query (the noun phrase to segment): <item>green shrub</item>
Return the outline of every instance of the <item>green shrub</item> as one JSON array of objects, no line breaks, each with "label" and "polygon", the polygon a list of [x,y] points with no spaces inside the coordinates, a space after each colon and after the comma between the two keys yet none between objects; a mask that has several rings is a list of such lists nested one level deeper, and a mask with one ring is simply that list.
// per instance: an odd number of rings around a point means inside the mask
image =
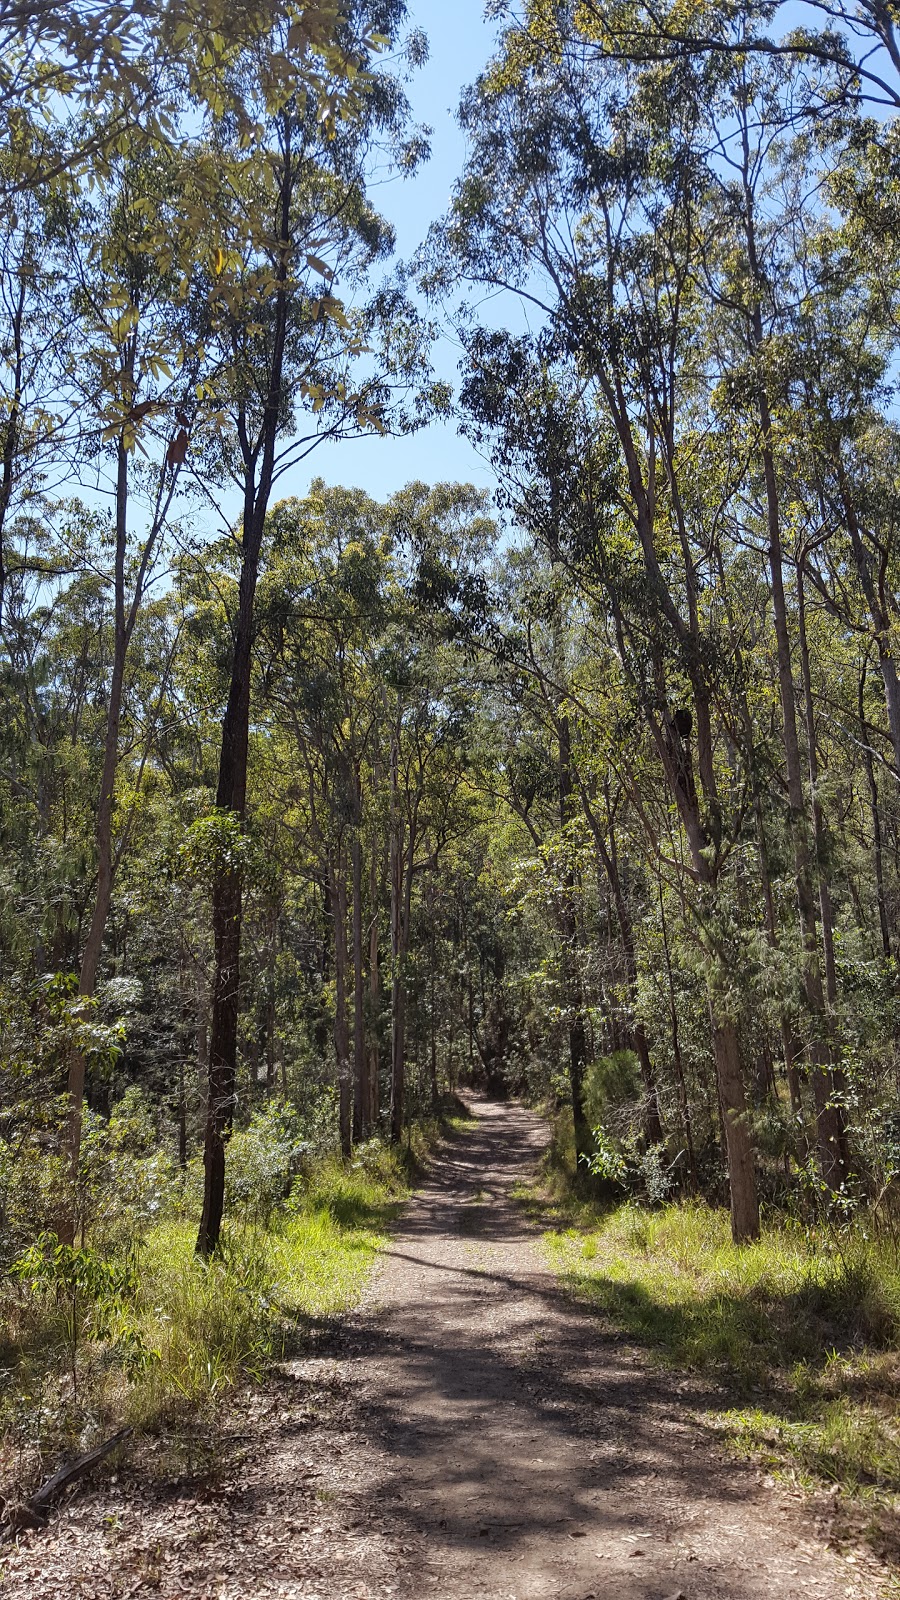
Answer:
[{"label": "green shrub", "polygon": [[303,1119],[297,1109],[284,1100],[273,1099],[255,1113],[247,1127],[234,1133],[229,1143],[226,1185],[226,1203],[229,1214],[236,1208],[247,1218],[265,1224],[279,1204],[287,1199],[297,1175],[311,1154],[311,1144],[306,1135]]}]

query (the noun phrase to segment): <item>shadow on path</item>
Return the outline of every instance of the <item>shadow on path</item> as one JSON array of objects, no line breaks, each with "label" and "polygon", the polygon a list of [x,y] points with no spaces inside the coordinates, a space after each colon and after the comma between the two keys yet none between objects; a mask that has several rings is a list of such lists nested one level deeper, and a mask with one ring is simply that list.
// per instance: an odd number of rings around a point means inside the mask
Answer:
[{"label": "shadow on path", "polygon": [[351,1385],[361,1395],[365,1472],[356,1503],[375,1506],[402,1550],[393,1593],[411,1596],[432,1592],[455,1600],[607,1597],[611,1600],[718,1597],[832,1596],[862,1593],[838,1557],[809,1539],[788,1499],[760,1486],[753,1472],[720,1456],[712,1432],[696,1419],[697,1389],[679,1396],[678,1382],[650,1369],[592,1309],[567,1297],[544,1262],[534,1227],[510,1196],[516,1183],[532,1176],[547,1134],[541,1122],[521,1107],[473,1101],[476,1129],[451,1145],[404,1216],[385,1254],[369,1307],[343,1333],[342,1351]]}]

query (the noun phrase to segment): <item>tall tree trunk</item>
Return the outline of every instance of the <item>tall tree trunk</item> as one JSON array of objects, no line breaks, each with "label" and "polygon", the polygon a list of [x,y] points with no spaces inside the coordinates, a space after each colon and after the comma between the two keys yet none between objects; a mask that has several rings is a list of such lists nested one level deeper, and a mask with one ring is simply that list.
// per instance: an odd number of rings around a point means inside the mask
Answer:
[{"label": "tall tree trunk", "polygon": [[378,1127],[380,1113],[379,1093],[380,1079],[380,1065],[378,1027],[381,1005],[381,984],[379,950],[379,887],[375,840],[373,839],[370,866],[370,912],[371,920],[369,934],[369,983],[370,1037],[368,1055],[369,1123],[372,1128]]},{"label": "tall tree trunk", "polygon": [[[826,1184],[837,1189],[846,1175],[843,1117],[833,1098],[834,1088],[828,1044],[828,1022],[820,963],[809,835],[798,734],[791,645],[784,585],[780,502],[773,446],[773,430],[766,383],[762,368],[764,333],[760,300],[755,292],[747,314],[750,352],[757,364],[756,401],[760,430],[760,447],[764,481],[769,572],[777,648],[777,659],[791,835],[796,876],[798,912],[803,953],[803,986],[811,1034],[808,1054],[815,1106],[820,1165]],[[753,193],[745,174],[745,220],[748,261],[753,286],[762,282],[757,246]],[[745,142],[745,160],[749,160]]]},{"label": "tall tree trunk", "polygon": [[819,1093],[816,1103],[820,1150],[824,1141],[828,1158],[823,1158],[823,1174],[832,1187],[837,1187],[846,1180],[849,1169],[849,1151],[843,1103],[845,1084],[839,1061],[840,1044],[837,1034],[837,1007],[838,995],[833,908],[829,884],[825,819],[818,792],[819,777],[817,741],[806,617],[804,578],[802,562],[797,563],[798,604],[798,627],[808,749],[808,762],[812,805],[813,837],[825,966],[825,983],[831,1067],[829,1075],[827,1100],[821,1093],[825,1085],[818,1085]]},{"label": "tall tree trunk", "polygon": [[858,705],[861,742],[868,785],[873,834],[873,850],[877,901],[882,949],[885,959],[890,960],[892,953],[885,887],[883,857],[883,844],[878,789],[871,747],[869,742],[865,712],[865,685],[867,662],[864,658],[858,684]]},{"label": "tall tree trunk", "polygon": [[834,1014],[837,1002],[837,982],[834,940],[834,918],[828,878],[827,844],[825,820],[818,792],[819,776],[817,739],[806,615],[805,589],[802,562],[797,563],[798,630],[808,752],[808,760],[813,828],[813,838],[825,967],[825,991],[832,1033],[834,1028]]},{"label": "tall tree trunk", "polygon": [[[775,905],[772,889],[762,792],[756,771],[754,729],[746,694],[742,688],[739,693],[739,707],[744,736],[747,763],[751,774],[754,815],[756,825],[758,870],[763,896],[767,945],[776,956],[780,946]],[[797,1116],[802,1112],[802,1099],[799,1075],[796,1064],[802,1050],[795,1038],[786,1006],[783,1002],[779,1009],[779,1024],[783,1061],[793,1113]],[[736,653],[736,662],[739,671],[743,672],[742,653],[739,649]],[[724,570],[720,567],[723,588],[725,584]]]},{"label": "tall tree trunk", "polygon": [[[80,966],[78,995],[88,1002],[94,994],[112,896],[114,873],[112,828],[118,760],[122,699],[128,639],[125,600],[125,563],[127,547],[128,493],[128,456],[121,436],[117,448],[114,580],[114,648],[104,742],[104,754],[95,823],[97,881],[89,927]],[[72,1187],[72,1202],[59,1227],[61,1242],[73,1244],[77,1227],[78,1187],[83,1118],[83,1104],[86,1074],[86,1058],[83,1050],[73,1049],[69,1058],[67,1091],[68,1107],[66,1135],[66,1152]]]},{"label": "tall tree trunk", "polygon": [[430,967],[429,1002],[429,1076],[432,1112],[437,1116],[440,1106],[440,1098],[437,1065],[436,981],[436,954],[435,921],[436,915],[433,879],[430,884],[428,905],[429,917],[429,963]]},{"label": "tall tree trunk", "polygon": [[346,889],[343,850],[339,844],[329,858],[329,895],[334,934],[335,978],[335,1007],[334,1038],[339,1099],[339,1128],[341,1152],[345,1159],[349,1159],[352,1148],[352,1125],[353,1087],[351,1071],[347,979],[347,922]]},{"label": "tall tree trunk", "polygon": [[[242,828],[246,809],[251,673],[255,596],[266,516],[271,492],[283,402],[282,385],[286,340],[291,260],[291,204],[294,182],[289,114],[282,117],[283,160],[278,208],[278,247],[272,315],[272,346],[261,425],[255,442],[251,439],[249,413],[242,411],[237,429],[244,476],[240,578],[229,693],[223,720],[216,805],[221,814],[236,818]],[[218,866],[213,881],[212,909],[215,961],[212,1001],[204,1157],[204,1195],[195,1251],[206,1259],[218,1248],[224,1207],[226,1142],[232,1127],[236,1094],[243,883],[241,871],[231,852]]]},{"label": "tall tree trunk", "polygon": [[662,941],[667,978],[671,1038],[677,1091],[688,1156],[691,1186],[695,1193],[700,1189],[694,1142],[691,1110],[680,1047],[680,1037],[669,942],[661,876],[658,881]]},{"label": "tall tree trunk", "polygon": [[399,1142],[402,1135],[405,1108],[407,987],[406,971],[410,925],[412,877],[416,838],[416,813],[404,819],[400,809],[399,751],[395,743],[391,758],[391,800],[392,822],[390,851],[391,935],[392,969],[391,994],[391,1083],[390,1134],[393,1142]]},{"label": "tall tree trunk", "polygon": [[[224,1208],[225,1176],[225,1146],[232,1127],[235,1103],[239,1009],[240,956],[243,887],[241,871],[230,849],[215,871],[212,896],[214,955],[204,1155],[204,1196],[196,1249],[205,1258],[218,1247]],[[230,690],[223,723],[216,805],[222,814],[243,821],[246,806],[251,658],[254,602],[258,568],[259,547],[251,511],[249,545],[241,573]]]},{"label": "tall tree trunk", "polygon": [[365,1030],[364,960],[362,844],[360,824],[358,817],[353,830],[351,850],[352,884],[352,934],[353,968],[353,1136],[357,1141],[368,1137],[370,1130],[370,1100]]},{"label": "tall tree trunk", "polygon": [[732,1233],[736,1242],[750,1242],[759,1236],[759,1215],[753,1159],[753,1149],[747,1125],[747,1110],[736,1025],[730,1018],[717,1017],[712,999],[710,1005],[720,1102],[724,1126],[728,1164]]}]

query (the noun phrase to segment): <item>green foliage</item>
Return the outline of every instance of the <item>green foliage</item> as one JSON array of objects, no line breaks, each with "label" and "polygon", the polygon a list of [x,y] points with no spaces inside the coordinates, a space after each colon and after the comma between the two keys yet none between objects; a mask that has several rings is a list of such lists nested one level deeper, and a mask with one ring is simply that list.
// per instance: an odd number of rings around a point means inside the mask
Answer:
[{"label": "green foliage", "polygon": [[146,1091],[132,1085],[115,1105],[108,1119],[90,1113],[86,1115],[82,1142],[79,1184],[79,1214],[83,1231],[103,1241],[104,1247],[126,1249],[141,1239],[148,1226],[177,1203],[182,1183],[171,1150],[160,1143],[157,1119]]},{"label": "green foliage", "polygon": [[618,1114],[628,1105],[637,1103],[641,1096],[639,1065],[633,1050],[619,1050],[607,1056],[598,1057],[589,1065],[585,1075],[584,1094],[584,1107],[588,1122],[593,1127],[602,1123],[611,1113]]},{"label": "green foliage", "polygon": [[[60,1324],[67,1350],[73,1403],[79,1400],[79,1353],[84,1344],[102,1348],[109,1358],[132,1372],[144,1368],[155,1354],[146,1344],[133,1308],[139,1283],[133,1261],[115,1263],[102,1259],[92,1250],[61,1244],[54,1234],[45,1233],[11,1266],[9,1275],[21,1281],[33,1300],[44,1301],[45,1315]],[[29,1316],[35,1319],[34,1305]]]},{"label": "green foliage", "polygon": [[[195,1223],[172,1214],[147,1224],[138,1243],[105,1256],[93,1248],[68,1247],[46,1233],[24,1252],[0,1286],[4,1325],[0,1386],[0,1460],[4,1444],[17,1446],[17,1471],[41,1454],[125,1419],[142,1428],[161,1429],[199,1407],[214,1406],[243,1378],[257,1379],[317,1321],[349,1307],[361,1292],[384,1232],[408,1191],[404,1162],[392,1148],[375,1141],[362,1148],[349,1169],[334,1157],[307,1159],[285,1206],[270,1205],[270,1175],[245,1164],[250,1196],[243,1221],[234,1222],[219,1253],[206,1263],[194,1253]],[[135,1097],[123,1122],[134,1133],[143,1119]],[[270,1207],[266,1226],[256,1219],[261,1203]],[[252,1140],[258,1143],[267,1124],[259,1118]]]},{"label": "green foliage", "polygon": [[619,1146],[607,1136],[602,1126],[596,1126],[592,1131],[595,1149],[588,1155],[583,1155],[580,1159],[584,1162],[591,1174],[605,1182],[624,1187],[628,1178],[628,1164]]},{"label": "green foliage", "polygon": [[314,1147],[308,1133],[308,1122],[294,1105],[274,1097],[254,1113],[248,1125],[234,1134],[230,1140],[226,1190],[229,1202],[245,1219],[266,1225],[276,1207],[288,1198],[294,1181],[305,1162],[311,1157]]}]

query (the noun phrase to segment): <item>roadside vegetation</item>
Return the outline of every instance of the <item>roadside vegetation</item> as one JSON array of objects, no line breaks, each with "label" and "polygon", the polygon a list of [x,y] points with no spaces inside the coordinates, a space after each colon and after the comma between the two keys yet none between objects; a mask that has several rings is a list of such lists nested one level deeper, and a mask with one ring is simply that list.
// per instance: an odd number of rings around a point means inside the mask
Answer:
[{"label": "roadside vegetation", "polygon": [[[545,1229],[547,1256],[567,1287],[669,1368],[696,1377],[685,1385],[686,1405],[703,1407],[730,1446],[771,1473],[800,1487],[844,1496],[853,1519],[881,1550],[896,1555],[900,1528],[900,1234],[889,1216],[862,1209],[842,1217],[773,1211],[765,1217],[758,1242],[737,1247],[732,1240],[728,1210],[699,1198],[652,1199],[632,1171],[630,1183],[593,1182],[576,1169],[569,1118],[558,1117],[541,1181],[518,1197]],[[612,1144],[599,1129],[597,1143],[611,1161]]]},{"label": "roadside vegetation", "polygon": [[220,1404],[242,1383],[262,1380],[273,1363],[294,1351],[324,1322],[353,1305],[366,1282],[376,1251],[449,1116],[416,1122],[402,1148],[371,1140],[346,1164],[335,1151],[312,1149],[299,1116],[277,1103],[255,1117],[232,1144],[233,1219],[218,1254],[206,1262],[195,1253],[196,1211],[202,1176],[195,1162],[184,1172],[158,1155],[139,1154],[142,1107],[134,1094],[126,1103],[131,1115],[110,1121],[123,1159],[132,1140],[130,1196],[95,1188],[96,1218],[89,1242],[65,1246],[48,1230],[12,1261],[0,1284],[0,1492],[7,1498],[37,1484],[45,1465],[125,1426],[162,1438],[189,1419],[213,1422]]}]

